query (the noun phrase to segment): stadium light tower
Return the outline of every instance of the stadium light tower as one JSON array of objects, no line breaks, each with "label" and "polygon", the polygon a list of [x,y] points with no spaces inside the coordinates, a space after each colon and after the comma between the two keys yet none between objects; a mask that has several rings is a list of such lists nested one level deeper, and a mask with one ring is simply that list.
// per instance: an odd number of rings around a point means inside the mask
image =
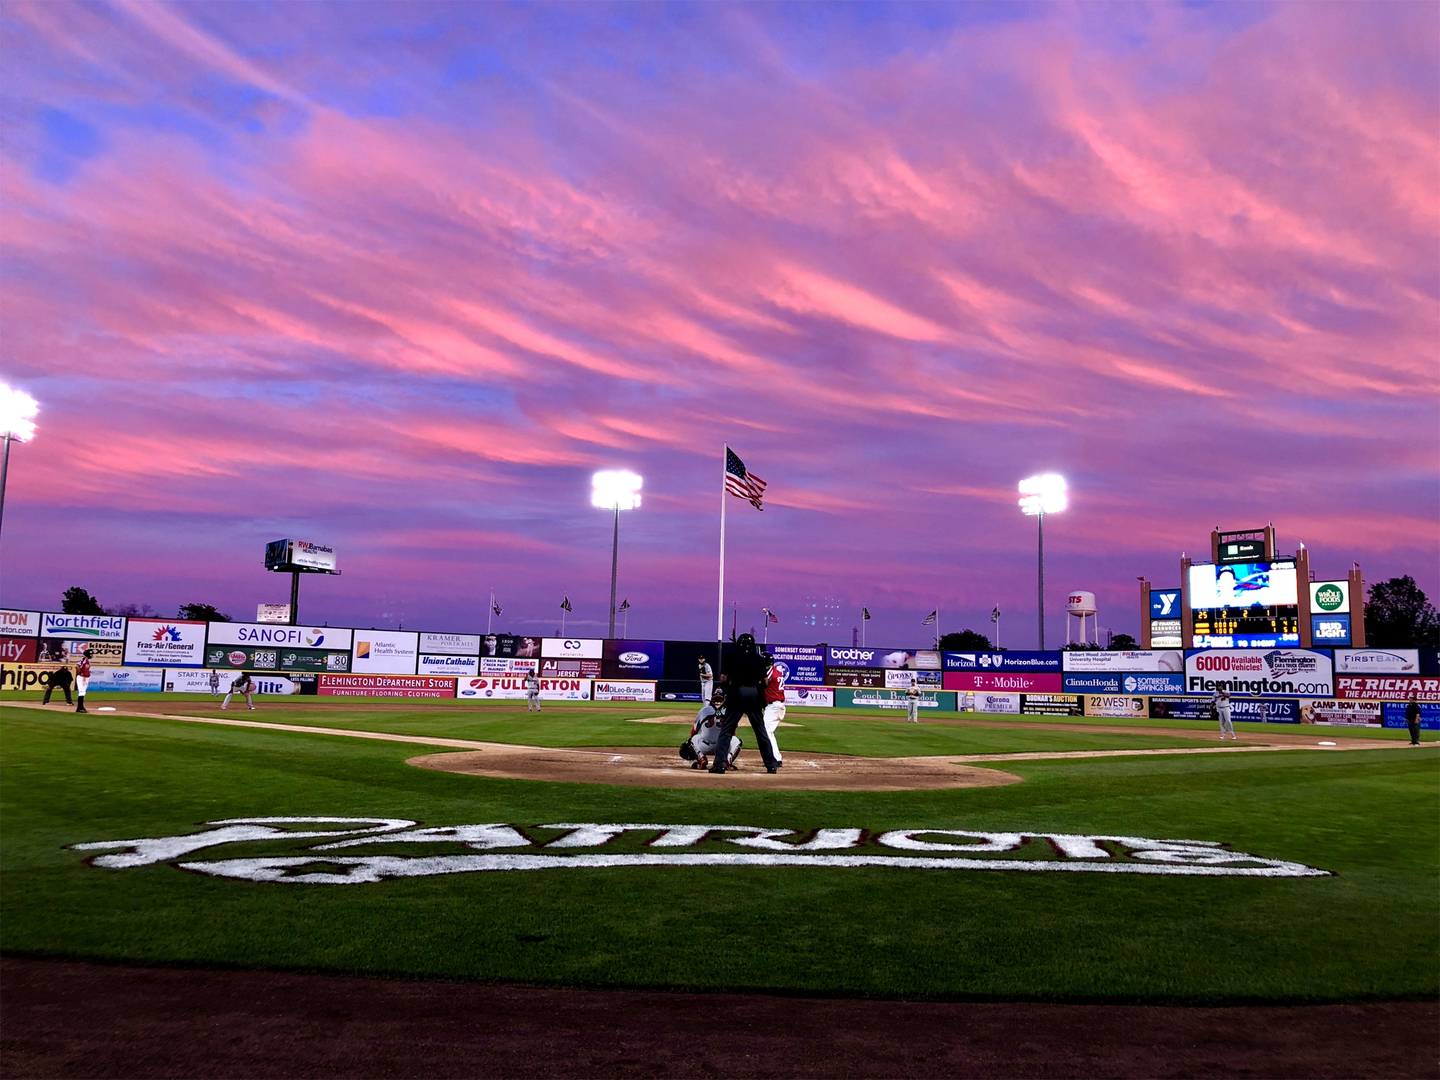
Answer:
[{"label": "stadium light tower", "polygon": [[593,507],[614,510],[614,530],[612,548],[612,571],[610,597],[608,638],[614,639],[618,566],[618,531],[619,511],[637,509],[641,503],[640,491],[643,481],[641,476],[626,470],[603,470],[593,474],[591,501]]},{"label": "stadium light tower", "polygon": [[36,429],[32,419],[38,414],[38,403],[29,395],[0,382],[0,432],[4,439],[3,456],[0,460],[0,526],[3,526],[3,515],[6,481],[11,444],[15,440],[23,442],[33,438]]},{"label": "stadium light tower", "polygon": [[1063,512],[1068,506],[1066,481],[1062,476],[1054,473],[1037,475],[1019,482],[1019,504],[1024,514],[1038,517],[1038,597],[1039,601],[1038,628],[1039,649],[1044,651],[1044,583],[1043,560],[1043,523],[1045,514]]}]

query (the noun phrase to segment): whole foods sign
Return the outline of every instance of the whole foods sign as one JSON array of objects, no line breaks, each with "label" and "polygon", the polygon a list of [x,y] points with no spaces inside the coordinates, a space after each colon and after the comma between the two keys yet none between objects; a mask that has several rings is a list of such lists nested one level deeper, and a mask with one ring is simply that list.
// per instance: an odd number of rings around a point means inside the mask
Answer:
[{"label": "whole foods sign", "polygon": [[1332,660],[1328,654],[1311,650],[1278,648],[1239,650],[1201,650],[1186,655],[1186,692],[1193,694],[1207,694],[1223,688],[1233,694],[1288,697],[1303,696],[1328,698],[1335,696]]},{"label": "whole foods sign", "polygon": [[[176,835],[76,843],[69,850],[98,853],[88,859],[93,867],[116,871],[167,863],[181,870],[236,880],[293,885],[362,885],[397,879],[483,872],[678,867],[948,870],[1272,878],[1330,877],[1329,872],[1299,863],[1238,852],[1217,841],[1153,839],[1130,836],[912,828],[870,832],[861,828],[823,828],[801,833],[789,829],[695,824],[562,823],[528,826],[494,823],[428,827],[409,819],[338,817],[259,817],[215,820],[199,831]],[[647,840],[641,851],[611,851],[615,839],[637,833]],[[300,855],[264,851],[273,843],[292,851],[297,840],[315,841]],[[224,858],[196,857],[220,845],[227,847]],[[412,854],[415,845],[424,845],[424,854]]]}]

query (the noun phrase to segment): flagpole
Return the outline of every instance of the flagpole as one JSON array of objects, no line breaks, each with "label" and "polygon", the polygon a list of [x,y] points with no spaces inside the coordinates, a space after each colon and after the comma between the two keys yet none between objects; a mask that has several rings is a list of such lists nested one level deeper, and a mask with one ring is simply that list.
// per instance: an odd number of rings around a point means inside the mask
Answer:
[{"label": "flagpole", "polygon": [[728,443],[722,445],[722,473],[721,496],[719,577],[719,587],[717,611],[717,641],[723,641],[723,609],[725,574],[725,547],[726,495],[725,481],[726,473],[726,462],[728,454]]},{"label": "flagpole", "polygon": [[492,624],[494,604],[494,594],[492,589],[490,593],[490,605],[487,611],[487,636],[491,634],[492,630]]}]

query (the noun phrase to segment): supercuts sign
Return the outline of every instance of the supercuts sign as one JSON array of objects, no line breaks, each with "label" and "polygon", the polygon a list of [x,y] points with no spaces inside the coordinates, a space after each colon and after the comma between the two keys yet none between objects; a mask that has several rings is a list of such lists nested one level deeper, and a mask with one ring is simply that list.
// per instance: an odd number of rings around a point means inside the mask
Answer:
[{"label": "supercuts sign", "polygon": [[1186,655],[1186,692],[1192,694],[1209,694],[1221,688],[1234,694],[1293,697],[1298,696],[1335,697],[1332,662],[1329,654],[1312,650],[1279,648],[1240,650],[1199,650]]},{"label": "supercuts sign", "polygon": [[[801,834],[789,829],[717,825],[562,823],[527,826],[496,823],[425,827],[413,820],[345,817],[259,817],[211,821],[198,831],[177,835],[82,842],[69,849],[90,854],[89,865],[111,872],[167,863],[179,869],[226,879],[294,886],[371,884],[393,879],[504,871],[678,867],[857,869],[1110,873],[1149,876],[1251,877],[1276,879],[1330,876],[1329,872],[1303,864],[1237,852],[1216,841],[1153,839],[1125,836],[912,828],[870,831],[860,828],[823,828]],[[645,839],[641,848],[618,838],[630,834]],[[296,840],[312,841],[294,855]]]}]

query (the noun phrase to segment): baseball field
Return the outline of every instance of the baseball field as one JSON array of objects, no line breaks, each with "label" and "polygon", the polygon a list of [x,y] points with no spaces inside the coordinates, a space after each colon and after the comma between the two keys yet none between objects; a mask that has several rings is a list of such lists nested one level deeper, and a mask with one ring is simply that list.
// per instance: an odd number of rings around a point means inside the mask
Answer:
[{"label": "baseball field", "polygon": [[[89,715],[13,696],[0,711],[1,944],[10,970],[74,978],[75,964],[396,980],[561,990],[668,992],[908,1002],[1210,1009],[1323,1006],[1420,1008],[1431,1019],[1440,990],[1440,764],[1433,732],[1415,749],[1402,731],[1249,724],[1226,745],[1208,723],[937,714],[914,726],[891,714],[792,709],[778,735],[786,764],[770,777],[750,750],[725,778],[691,770],[675,751],[689,729],[676,705],[549,705],[537,716],[512,703],[278,700],[223,713],[208,697],[92,695]],[[50,1043],[17,1041],[9,1024],[6,1073],[57,1071]],[[1375,1067],[1380,1072],[1413,1072],[1414,1057]]]}]

